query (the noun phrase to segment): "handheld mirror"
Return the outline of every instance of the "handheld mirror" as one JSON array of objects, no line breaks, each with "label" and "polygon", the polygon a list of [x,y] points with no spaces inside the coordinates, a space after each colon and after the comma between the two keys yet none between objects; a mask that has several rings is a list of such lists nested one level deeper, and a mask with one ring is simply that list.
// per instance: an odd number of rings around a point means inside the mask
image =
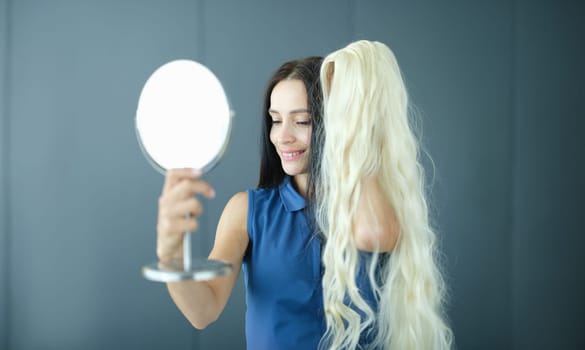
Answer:
[{"label": "handheld mirror", "polygon": [[[227,98],[220,82],[208,68],[196,62],[188,60],[176,60],[165,64],[159,68],[149,77],[142,90],[139,100],[136,115],[136,129],[138,142],[146,158],[154,168],[164,175],[167,169],[182,168],[193,168],[205,173],[215,166],[227,147],[231,126],[232,115]],[[168,282],[186,280],[208,280],[231,272],[231,265],[218,261],[208,260],[204,258],[191,259],[191,233],[185,233],[183,241],[183,259],[164,263],[159,262],[144,266],[142,270],[143,276],[151,281]]]}]

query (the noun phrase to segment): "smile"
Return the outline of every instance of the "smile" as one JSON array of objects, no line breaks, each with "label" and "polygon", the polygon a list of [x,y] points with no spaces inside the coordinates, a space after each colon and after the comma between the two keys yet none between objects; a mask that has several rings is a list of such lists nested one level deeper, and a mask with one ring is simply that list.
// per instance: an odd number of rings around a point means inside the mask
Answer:
[{"label": "smile", "polygon": [[296,160],[300,158],[304,153],[306,151],[295,151],[293,152],[281,152],[281,156],[283,160],[290,161]]}]

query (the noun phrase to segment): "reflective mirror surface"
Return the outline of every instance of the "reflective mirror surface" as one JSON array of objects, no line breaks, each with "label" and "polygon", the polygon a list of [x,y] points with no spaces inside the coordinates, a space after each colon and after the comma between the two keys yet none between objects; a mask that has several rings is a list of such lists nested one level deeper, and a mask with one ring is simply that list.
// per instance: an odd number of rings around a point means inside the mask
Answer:
[{"label": "reflective mirror surface", "polygon": [[220,82],[210,70],[197,62],[186,60],[176,60],[159,67],[146,82],[139,99],[136,118],[136,127],[139,141],[145,154],[157,169],[163,173],[168,169],[177,168],[194,168],[207,172],[214,166],[226,148],[230,132],[231,114],[227,98]]},{"label": "reflective mirror surface", "polygon": [[[226,95],[220,82],[208,68],[196,62],[188,60],[176,60],[163,65],[152,74],[143,87],[139,100],[136,116],[136,129],[138,141],[145,156],[155,169],[165,175],[167,169],[182,168],[200,169],[202,173],[208,172],[218,161],[223,154],[227,146],[231,128],[231,113]],[[144,277],[150,280],[162,282],[169,282],[185,280],[208,280],[231,272],[231,266],[222,262],[199,258],[191,260],[191,234],[185,233],[183,243],[183,260],[166,263],[154,263],[143,267],[142,272]]]}]

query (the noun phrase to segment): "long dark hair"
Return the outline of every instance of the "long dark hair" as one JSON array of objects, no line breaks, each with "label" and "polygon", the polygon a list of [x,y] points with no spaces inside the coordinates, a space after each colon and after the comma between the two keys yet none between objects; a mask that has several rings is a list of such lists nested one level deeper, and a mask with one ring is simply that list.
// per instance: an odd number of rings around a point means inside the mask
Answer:
[{"label": "long dark hair", "polygon": [[269,81],[265,92],[262,117],[261,163],[259,177],[258,188],[264,188],[276,186],[280,184],[284,178],[285,174],[279,157],[274,146],[270,140],[270,132],[272,124],[272,120],[268,112],[270,105],[270,100],[273,89],[280,81],[287,79],[297,79],[302,81],[307,92],[308,106],[311,116],[312,133],[311,138],[311,154],[309,158],[308,170],[308,190],[307,194],[309,199],[314,199],[314,181],[311,176],[316,173],[313,169],[315,157],[314,146],[319,141],[316,141],[316,130],[321,130],[322,118],[322,94],[320,81],[319,79],[320,69],[323,57],[313,56],[302,59],[290,61],[285,63],[274,73]]}]

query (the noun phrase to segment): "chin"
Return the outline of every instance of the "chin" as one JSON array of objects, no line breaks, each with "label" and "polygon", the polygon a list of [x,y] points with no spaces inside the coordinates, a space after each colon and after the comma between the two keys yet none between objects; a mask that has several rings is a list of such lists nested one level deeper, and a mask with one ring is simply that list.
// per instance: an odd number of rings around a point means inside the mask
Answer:
[{"label": "chin", "polygon": [[286,169],[284,169],[285,174],[289,176],[293,177],[300,174],[300,172],[298,171],[293,171]]},{"label": "chin", "polygon": [[307,170],[305,169],[299,169],[297,168],[293,169],[289,167],[290,168],[284,168],[283,166],[284,173],[292,177],[299,175],[307,174]]},{"label": "chin", "polygon": [[295,176],[300,174],[301,172],[298,168],[289,166],[284,166],[286,165],[282,164],[282,167],[285,174],[291,176]]},{"label": "chin", "polygon": [[286,162],[281,160],[281,165],[284,172],[286,174],[290,176],[295,176],[305,174],[308,172],[307,166],[307,162],[305,161]]}]

